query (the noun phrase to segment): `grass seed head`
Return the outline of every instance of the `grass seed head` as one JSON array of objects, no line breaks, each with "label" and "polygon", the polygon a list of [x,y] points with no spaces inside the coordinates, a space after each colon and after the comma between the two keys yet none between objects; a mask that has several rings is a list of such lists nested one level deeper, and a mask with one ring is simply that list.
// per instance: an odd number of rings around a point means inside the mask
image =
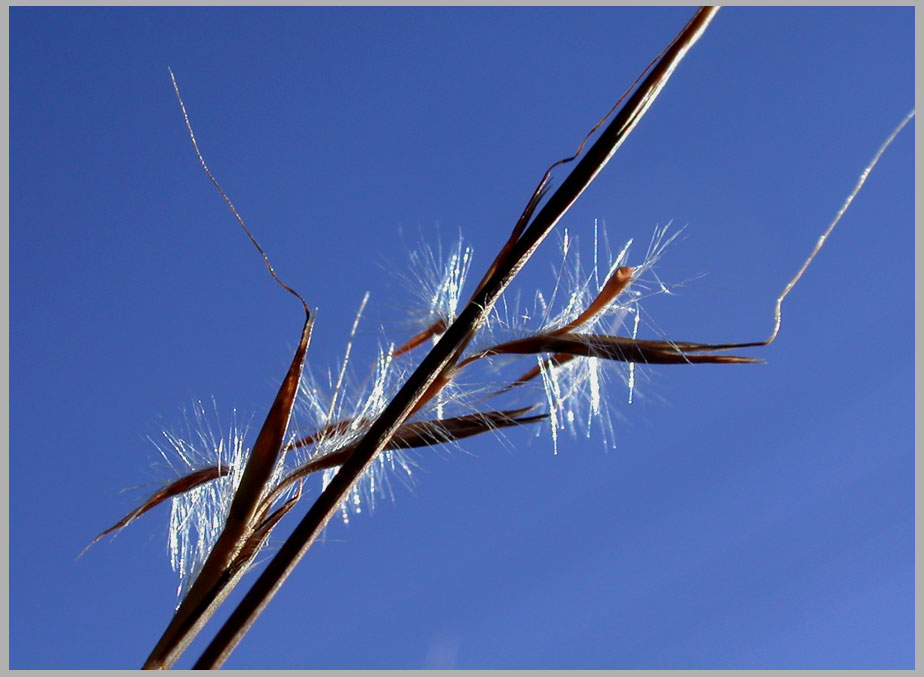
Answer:
[{"label": "grass seed head", "polygon": [[181,476],[212,465],[218,467],[222,476],[172,497],[168,533],[168,547],[172,567],[181,579],[177,594],[181,597],[201,567],[222,529],[235,491],[238,485],[249,450],[245,445],[247,426],[239,426],[235,411],[225,433],[214,402],[212,414],[208,412],[201,401],[193,403],[191,414],[187,413],[184,432],[163,431],[161,440],[154,443],[166,462]]}]

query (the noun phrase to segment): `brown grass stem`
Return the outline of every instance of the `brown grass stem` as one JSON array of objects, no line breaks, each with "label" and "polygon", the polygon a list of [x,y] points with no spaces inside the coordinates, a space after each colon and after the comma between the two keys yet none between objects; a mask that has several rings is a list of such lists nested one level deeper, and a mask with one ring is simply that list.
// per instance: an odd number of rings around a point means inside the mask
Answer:
[{"label": "brown grass stem", "polygon": [[223,663],[308,550],[380,450],[384,448],[436,379],[453,366],[500,296],[552,229],[607,163],[657,97],[678,64],[703,33],[717,11],[716,7],[701,7],[663,54],[645,79],[619,111],[556,191],[551,196],[507,254],[495,263],[496,268],[372,425],[357,447],[257,579],[196,663],[195,668],[217,668]]}]

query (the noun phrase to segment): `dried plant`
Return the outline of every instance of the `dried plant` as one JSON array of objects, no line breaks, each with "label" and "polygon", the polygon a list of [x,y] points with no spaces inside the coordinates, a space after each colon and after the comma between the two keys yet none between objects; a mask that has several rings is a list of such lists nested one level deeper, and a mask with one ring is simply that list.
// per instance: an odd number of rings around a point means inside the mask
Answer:
[{"label": "dried plant", "polygon": [[[444,257],[429,250],[412,254],[412,266],[429,270],[414,333],[399,344],[383,344],[367,378],[359,383],[350,375],[352,347],[369,295],[361,301],[337,375],[325,385],[304,366],[314,323],[307,301],[278,277],[268,258],[209,169],[201,153],[175,78],[170,74],[196,156],[279,286],[300,300],[306,317],[294,356],[252,447],[245,448],[245,433],[235,428],[226,436],[212,434],[201,404],[194,411],[198,433],[165,434],[160,453],[183,463],[179,475],[93,541],[122,528],[166,500],[172,501],[170,544],[174,567],[181,576],[180,600],[172,620],[145,663],[145,668],[170,668],[264,549],[272,532],[305,495],[303,484],[317,473],[324,490],[278,550],[195,665],[198,669],[219,667],[338,510],[348,519],[350,510],[385,492],[391,475],[409,477],[413,463],[410,449],[456,443],[467,437],[545,422],[556,446],[558,431],[599,421],[604,437],[613,432],[605,404],[604,365],[623,364],[631,397],[636,365],[747,364],[761,359],[727,352],[769,345],[780,331],[782,302],[818,252],[887,146],[913,114],[909,114],[882,145],[813,251],[776,301],[773,330],[767,339],[745,343],[708,344],[685,340],[638,338],[640,300],[650,292],[644,281],[676,234],[659,228],[642,262],[629,266],[629,243],[613,257],[601,252],[595,232],[594,264],[586,270],[573,253],[573,236],[563,232],[561,273],[551,294],[538,293],[528,315],[537,319],[534,327],[510,318],[524,314],[498,303],[507,287],[573,203],[600,172],[657,97],[682,58],[702,34],[719,8],[703,7],[582,141],[574,155],[553,164],[543,175],[506,242],[463,304],[462,294],[473,253],[459,240]],[[556,190],[549,189],[552,169],[573,162],[575,167]],[[654,293],[665,286],[655,277]]]}]

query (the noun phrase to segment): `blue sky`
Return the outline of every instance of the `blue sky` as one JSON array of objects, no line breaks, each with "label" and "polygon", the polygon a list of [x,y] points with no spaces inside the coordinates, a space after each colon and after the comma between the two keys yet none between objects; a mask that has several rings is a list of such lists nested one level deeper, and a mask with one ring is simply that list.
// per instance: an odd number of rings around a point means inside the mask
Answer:
[{"label": "blue sky", "polygon": [[[395,321],[410,297],[394,274],[407,272],[408,247],[463,237],[475,249],[471,275],[479,278],[546,167],[572,149],[692,14],[693,8],[493,9],[74,9],[17,7],[10,10],[11,275],[10,666],[18,669],[139,667],[170,618],[177,582],[167,559],[165,505],[74,561],[84,545],[170,476],[147,437],[183,427],[183,407],[214,397],[220,417],[261,420],[296,345],[301,319],[298,303],[275,287],[193,156],[166,70],[174,69],[205,157],[283,277],[318,309],[309,362],[317,374],[335,366],[363,293],[373,293],[354,348],[356,365],[373,361],[383,321],[394,342],[408,335]],[[607,386],[616,440],[563,436],[554,455],[548,431],[510,431],[505,446],[488,437],[466,441],[461,452],[419,452],[413,490],[396,483],[394,501],[327,531],[226,665],[243,668],[908,668],[913,666],[913,123],[897,138],[815,263],[783,307],[783,332],[758,366],[666,366],[641,369],[633,404],[617,374]],[[656,225],[686,226],[658,264],[660,279],[683,285],[646,301],[640,336],[714,342],[760,340],[770,332],[772,303],[837,210],[878,145],[913,105],[913,9],[723,9],[633,134],[561,224],[588,248],[596,218],[615,247],[634,237],[637,264]],[[552,284],[557,244],[550,237],[519,281],[524,298]],[[208,627],[179,666],[189,666],[218,627]]]}]

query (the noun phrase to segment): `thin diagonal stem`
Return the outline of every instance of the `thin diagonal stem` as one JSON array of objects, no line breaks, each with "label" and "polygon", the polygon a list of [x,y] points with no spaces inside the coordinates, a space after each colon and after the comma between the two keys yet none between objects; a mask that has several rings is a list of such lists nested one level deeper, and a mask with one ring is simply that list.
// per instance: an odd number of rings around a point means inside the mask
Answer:
[{"label": "thin diagonal stem", "polygon": [[574,169],[550,198],[504,259],[497,262],[495,270],[372,425],[355,450],[264,570],[194,666],[198,669],[220,667],[319,535],[358,480],[426,393],[433,382],[453,366],[467,343],[482,324],[500,296],[546,236],[602,169],[651,105],[683,57],[702,34],[717,11],[718,7],[704,7],[699,9],[693,18],[675,39],[641,85],[629,99]]}]

